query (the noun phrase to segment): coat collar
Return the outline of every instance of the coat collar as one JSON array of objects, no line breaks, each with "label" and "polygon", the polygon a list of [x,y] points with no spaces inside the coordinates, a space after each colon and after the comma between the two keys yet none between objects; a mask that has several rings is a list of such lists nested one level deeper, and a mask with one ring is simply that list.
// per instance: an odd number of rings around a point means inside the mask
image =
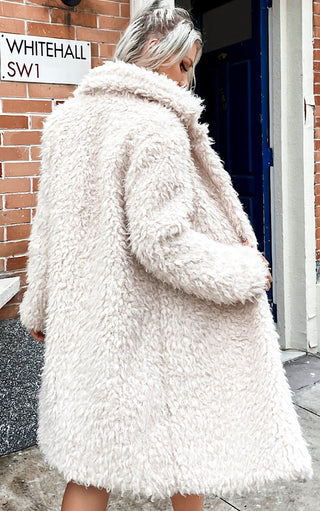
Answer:
[{"label": "coat collar", "polygon": [[196,123],[200,116],[204,107],[202,99],[190,91],[181,87],[173,80],[164,75],[137,65],[120,61],[107,61],[102,65],[91,69],[82,80],[77,88],[74,92],[75,96],[82,94],[102,94],[107,92],[125,94],[132,94],[151,101],[155,101],[174,111],[183,122],[188,125]]},{"label": "coat collar", "polygon": [[131,94],[151,101],[155,101],[174,111],[180,119],[186,125],[195,162],[206,172],[211,180],[216,192],[216,198],[221,204],[240,238],[247,238],[252,247],[257,247],[257,240],[248,218],[243,210],[237,194],[232,185],[231,178],[219,156],[211,147],[214,142],[209,136],[207,123],[201,124],[198,120],[204,108],[202,99],[188,90],[181,87],[167,76],[139,66],[121,61],[107,61],[102,65],[91,69],[82,80],[74,92],[74,96],[113,93],[126,95]]}]

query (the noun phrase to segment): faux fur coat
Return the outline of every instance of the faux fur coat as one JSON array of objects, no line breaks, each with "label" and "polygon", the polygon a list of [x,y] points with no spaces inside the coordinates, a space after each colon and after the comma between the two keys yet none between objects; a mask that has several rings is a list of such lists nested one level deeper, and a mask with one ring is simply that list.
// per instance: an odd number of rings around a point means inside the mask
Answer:
[{"label": "faux fur coat", "polygon": [[41,146],[42,162],[37,208],[30,237],[27,271],[28,287],[20,307],[20,318],[25,328],[46,331],[44,364],[39,399],[38,446],[49,465],[56,468],[66,480],[104,488],[124,495],[164,498],[177,492],[220,495],[244,494],[276,479],[312,478],[312,463],[291,398],[291,392],[281,361],[277,333],[266,294],[267,267],[257,250],[257,239],[232,183],[208,135],[208,126],[198,121],[203,107],[201,99],[166,76],[125,62],[108,62],[89,71],[71,97],[46,118]]}]

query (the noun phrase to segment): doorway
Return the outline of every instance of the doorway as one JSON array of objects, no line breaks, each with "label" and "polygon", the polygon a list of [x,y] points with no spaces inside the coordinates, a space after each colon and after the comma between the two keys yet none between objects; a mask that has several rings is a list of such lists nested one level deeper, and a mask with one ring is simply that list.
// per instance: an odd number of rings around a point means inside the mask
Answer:
[{"label": "doorway", "polygon": [[[258,248],[272,265],[270,197],[270,168],[273,164],[269,140],[269,113],[268,38],[268,18],[267,11],[271,0],[176,0],[176,6],[185,8],[191,12],[196,25],[202,32],[204,41],[203,54],[196,71],[197,86],[196,93],[205,99],[206,107],[201,121],[209,124],[210,135],[215,141],[214,149],[218,152],[231,176],[233,185],[239,194],[239,198],[250,219],[259,243]],[[276,321],[276,307],[273,303],[271,288],[268,292],[268,298]]]}]

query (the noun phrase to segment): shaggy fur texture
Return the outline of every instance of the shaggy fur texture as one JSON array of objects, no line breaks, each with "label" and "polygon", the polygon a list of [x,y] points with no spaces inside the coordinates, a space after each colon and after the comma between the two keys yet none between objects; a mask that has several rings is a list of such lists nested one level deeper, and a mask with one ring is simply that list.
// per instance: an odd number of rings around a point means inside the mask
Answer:
[{"label": "shaggy fur texture", "polygon": [[[312,463],[292,401],[292,396],[281,362],[277,334],[265,291],[267,268],[257,250],[257,240],[228,174],[211,145],[207,126],[199,123],[202,101],[167,77],[132,64],[109,62],[90,71],[72,96],[46,119],[42,142],[42,162],[37,211],[30,236],[28,267],[28,287],[20,307],[21,322],[29,329],[46,329],[45,357],[39,401],[38,445],[48,463],[69,480],[133,496],[167,497],[175,493],[201,493],[226,496],[258,489],[272,480],[312,477]],[[249,247],[242,244],[243,238],[249,239]]]}]

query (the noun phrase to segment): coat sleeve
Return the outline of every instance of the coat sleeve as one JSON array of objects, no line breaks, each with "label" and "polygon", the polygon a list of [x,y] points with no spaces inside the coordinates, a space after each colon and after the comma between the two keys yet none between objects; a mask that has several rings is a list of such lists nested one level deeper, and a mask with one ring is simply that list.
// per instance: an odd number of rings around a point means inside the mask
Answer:
[{"label": "coat sleeve", "polygon": [[26,273],[27,277],[27,288],[23,296],[19,309],[20,321],[28,330],[42,331],[45,327],[45,319],[47,303],[47,266],[48,260],[47,251],[49,235],[49,212],[47,182],[47,168],[49,164],[48,150],[44,141],[45,134],[43,131],[42,140],[42,148],[40,177],[37,195],[37,205],[31,228],[28,246]]},{"label": "coat sleeve", "polygon": [[143,265],[145,269],[159,279],[187,293],[216,303],[229,305],[243,303],[247,300],[254,301],[259,294],[265,292],[268,272],[267,266],[255,248],[243,245],[229,245],[214,240],[192,228],[190,220],[193,210],[193,190],[190,174],[194,169],[189,147],[185,143],[186,135],[172,137],[170,133],[162,129],[148,136],[136,144],[125,179],[125,207],[130,248],[139,262]]}]

